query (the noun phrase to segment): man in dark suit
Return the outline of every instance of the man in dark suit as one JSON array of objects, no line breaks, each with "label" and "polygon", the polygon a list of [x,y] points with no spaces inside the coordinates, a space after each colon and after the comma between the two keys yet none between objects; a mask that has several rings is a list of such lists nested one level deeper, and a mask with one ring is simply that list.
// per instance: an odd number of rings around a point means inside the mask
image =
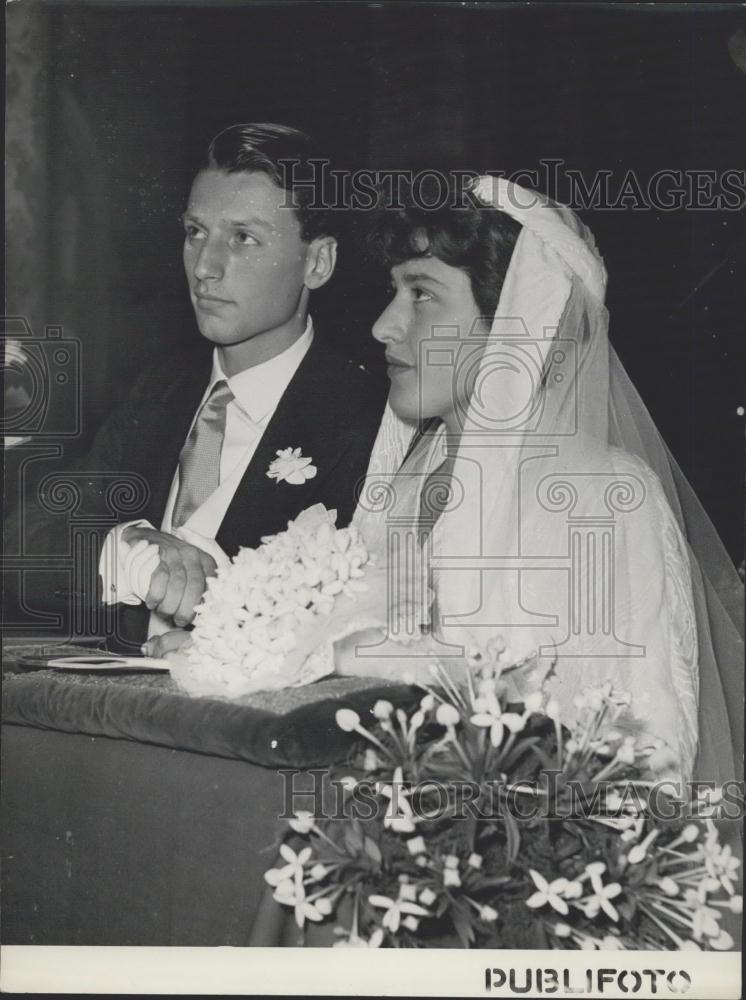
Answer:
[{"label": "man in dark suit", "polygon": [[[348,524],[354,511],[356,486],[365,473],[385,402],[386,387],[358,365],[337,354],[315,334],[309,314],[310,293],[327,282],[334,271],[337,250],[333,213],[318,208],[317,189],[308,181],[309,159],[315,154],[307,136],[283,125],[232,125],[212,141],[205,164],[195,177],[185,215],[184,266],[198,327],[213,353],[178,358],[171,369],[145,371],[126,404],[103,425],[80,469],[133,473],[147,484],[149,496],[139,521],[117,525],[106,539],[101,567],[105,601],[121,607],[114,644],[120,648],[138,647],[150,636],[149,651],[160,655],[177,646],[215,568],[215,544],[230,558],[242,546],[257,546],[263,536],[280,531],[306,507],[319,502],[338,511],[337,525]],[[153,569],[146,593],[138,593],[132,578],[137,557]],[[89,491],[103,489],[91,478]]]}]

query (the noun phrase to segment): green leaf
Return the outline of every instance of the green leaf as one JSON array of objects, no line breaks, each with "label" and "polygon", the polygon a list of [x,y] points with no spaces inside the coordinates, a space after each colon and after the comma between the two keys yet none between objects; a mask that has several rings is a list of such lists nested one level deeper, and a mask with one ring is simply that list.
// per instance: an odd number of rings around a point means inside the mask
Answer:
[{"label": "green leaf", "polygon": [[616,905],[616,907],[622,917],[629,922],[632,922],[635,916],[637,908],[636,900],[632,898]]},{"label": "green leaf", "polygon": [[504,819],[507,841],[507,847],[508,863],[511,864],[516,860],[520,846],[520,832],[518,826],[514,817],[508,808],[504,814]]},{"label": "green leaf", "polygon": [[512,750],[502,757],[500,761],[501,769],[507,771],[517,760],[531,749],[536,753],[541,752],[537,749],[541,741],[539,737],[530,737],[523,739],[516,743]]},{"label": "green leaf", "polygon": [[465,948],[469,948],[475,937],[474,930],[470,919],[461,909],[454,906],[451,915],[455,931]]},{"label": "green leaf", "polygon": [[363,836],[359,821],[353,820],[346,825],[344,837],[345,846],[349,854],[354,856],[359,854],[363,849]]},{"label": "green leaf", "polygon": [[533,753],[539,760],[544,770],[551,770],[555,768],[557,764],[556,755],[548,753],[539,746],[536,745],[531,748]]},{"label": "green leaf", "polygon": [[495,888],[499,886],[503,886],[513,881],[511,876],[503,876],[489,877],[480,879],[479,886],[479,890],[481,891],[488,888]]},{"label": "green leaf", "polygon": [[380,865],[382,861],[382,854],[376,842],[369,837],[364,837],[364,848],[366,853],[371,859],[375,863]]},{"label": "green leaf", "polygon": [[536,948],[544,950],[548,950],[550,946],[545,928],[539,921],[536,921],[533,926],[533,930]]},{"label": "green leaf", "polygon": [[556,852],[556,857],[557,861],[563,861],[582,850],[583,846],[578,839],[573,838],[563,847],[559,848]]}]

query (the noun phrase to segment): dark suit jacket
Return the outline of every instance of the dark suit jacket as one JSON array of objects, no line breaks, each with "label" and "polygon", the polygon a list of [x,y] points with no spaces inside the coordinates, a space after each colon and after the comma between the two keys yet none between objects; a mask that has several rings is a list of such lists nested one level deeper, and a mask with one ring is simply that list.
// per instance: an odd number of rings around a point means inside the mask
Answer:
[{"label": "dark suit jacket", "polygon": [[[306,507],[319,502],[338,511],[337,526],[349,524],[356,504],[356,487],[365,473],[386,400],[386,384],[333,350],[317,335],[277,406],[219,528],[216,540],[231,557],[242,547],[256,547],[263,536],[279,532]],[[100,429],[87,456],[76,464],[77,475],[81,474],[89,512],[112,502],[105,473],[134,475],[147,484],[146,496],[138,511],[129,508],[118,517],[121,522],[141,517],[160,527],[180,450],[209,379],[211,355],[204,352],[182,360],[177,371],[152,368],[143,373],[125,405],[111,416]],[[266,473],[278,450],[300,447],[302,456],[311,457],[318,473],[301,486],[269,479]],[[120,649],[139,645],[146,637],[148,613],[144,607],[120,606],[113,645]],[[53,527],[28,514],[25,529],[36,537],[50,554],[59,550],[60,539],[55,543]],[[96,602],[99,594],[83,592],[79,583],[76,591],[57,586],[44,603],[59,606],[77,601]]]}]

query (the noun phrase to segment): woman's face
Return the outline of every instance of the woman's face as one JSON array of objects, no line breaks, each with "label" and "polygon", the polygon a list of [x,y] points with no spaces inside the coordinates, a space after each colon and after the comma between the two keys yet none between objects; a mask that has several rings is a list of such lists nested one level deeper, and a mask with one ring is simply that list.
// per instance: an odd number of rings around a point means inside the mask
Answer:
[{"label": "woman's face", "polygon": [[465,379],[459,376],[474,365],[481,354],[489,331],[489,319],[481,316],[472,292],[470,279],[465,271],[447,264],[434,256],[406,261],[391,268],[392,300],[373,326],[373,337],[385,345],[389,376],[391,383],[389,401],[394,411],[403,418],[415,421],[440,416],[450,432],[460,431],[459,413],[464,411],[467,402],[462,385]]}]

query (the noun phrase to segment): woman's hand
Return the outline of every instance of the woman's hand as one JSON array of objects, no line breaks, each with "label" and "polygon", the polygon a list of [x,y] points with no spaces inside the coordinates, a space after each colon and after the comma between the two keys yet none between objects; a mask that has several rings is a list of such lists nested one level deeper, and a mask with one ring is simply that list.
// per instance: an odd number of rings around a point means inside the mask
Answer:
[{"label": "woman's hand", "polygon": [[169,655],[185,652],[185,647],[191,640],[191,632],[183,629],[175,629],[150,638],[141,648],[145,656],[168,659]]},{"label": "woman's hand", "polygon": [[[334,644],[335,673],[342,676],[361,677],[387,681],[399,684],[432,684],[433,677],[430,667],[433,657],[427,655],[425,646],[400,643],[385,638],[385,632],[379,628],[370,628],[350,635]],[[358,647],[368,648],[362,655]]]},{"label": "woman's hand", "polygon": [[123,533],[123,540],[132,545],[143,539],[159,548],[160,561],[151,578],[148,592],[145,599],[146,607],[171,620],[175,626],[186,626],[194,620],[196,607],[200,604],[207,586],[208,579],[216,574],[217,566],[215,559],[210,554],[174,535],[141,525],[130,525]]}]

